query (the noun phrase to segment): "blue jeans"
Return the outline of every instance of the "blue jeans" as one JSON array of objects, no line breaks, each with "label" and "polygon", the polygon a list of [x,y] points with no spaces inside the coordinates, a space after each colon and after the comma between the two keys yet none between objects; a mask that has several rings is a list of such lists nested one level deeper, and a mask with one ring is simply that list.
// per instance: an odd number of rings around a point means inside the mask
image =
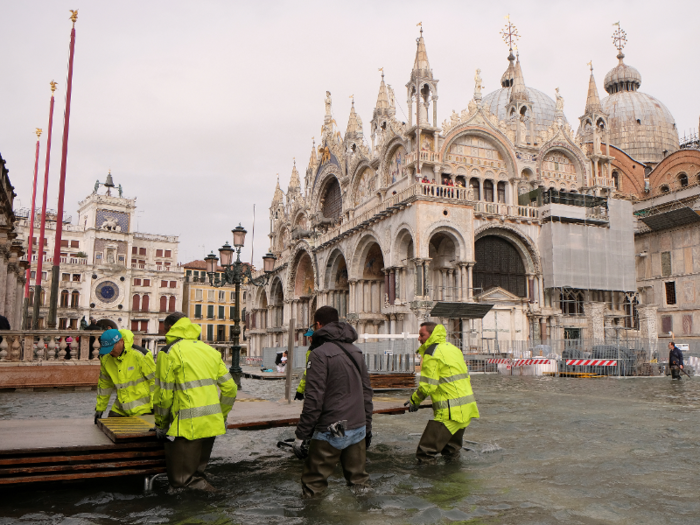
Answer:
[{"label": "blue jeans", "polygon": [[330,432],[325,432],[315,431],[311,439],[325,441],[338,450],[343,450],[348,447],[357,443],[364,439],[366,434],[366,427],[364,426],[359,428],[345,431],[345,437],[333,437]]}]

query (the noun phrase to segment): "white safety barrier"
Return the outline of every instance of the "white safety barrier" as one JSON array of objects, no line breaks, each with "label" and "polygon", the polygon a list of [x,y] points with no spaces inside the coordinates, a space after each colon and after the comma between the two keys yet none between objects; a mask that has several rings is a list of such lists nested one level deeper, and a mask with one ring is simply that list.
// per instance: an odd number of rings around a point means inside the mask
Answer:
[{"label": "white safety barrier", "polygon": [[606,360],[584,359],[566,359],[566,366],[617,366],[617,360]]}]

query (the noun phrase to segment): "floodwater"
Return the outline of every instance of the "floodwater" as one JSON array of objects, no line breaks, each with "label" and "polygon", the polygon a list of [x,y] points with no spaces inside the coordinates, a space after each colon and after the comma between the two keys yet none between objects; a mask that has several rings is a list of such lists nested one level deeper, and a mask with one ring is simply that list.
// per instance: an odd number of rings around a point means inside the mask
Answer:
[{"label": "floodwater", "polygon": [[[700,424],[700,378],[673,382],[667,378],[597,379],[485,376],[471,377],[482,417],[466,430],[465,439],[503,448],[490,454],[464,451],[459,462],[418,467],[414,457],[415,446],[430,414],[428,410],[399,416],[375,416],[374,440],[368,454],[373,490],[357,497],[345,485],[339,469],[331,479],[329,490],[318,500],[301,500],[299,481],[302,465],[291,453],[275,448],[276,441],[293,436],[293,428],[232,432],[217,439],[208,473],[220,492],[214,495],[190,492],[168,495],[164,484],[157,485],[154,494],[143,495],[142,480],[123,480],[35,489],[0,490],[0,524],[214,524],[430,524],[434,523],[525,524],[647,524],[700,522],[700,448],[697,441]],[[31,392],[0,394],[0,418],[92,417],[95,392]],[[244,390],[258,397],[281,399],[284,382],[244,380]]]}]

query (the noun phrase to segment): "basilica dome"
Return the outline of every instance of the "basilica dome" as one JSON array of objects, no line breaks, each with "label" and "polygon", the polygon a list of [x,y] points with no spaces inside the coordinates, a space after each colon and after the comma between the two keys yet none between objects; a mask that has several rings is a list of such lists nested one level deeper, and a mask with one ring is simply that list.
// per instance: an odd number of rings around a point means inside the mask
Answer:
[{"label": "basilica dome", "polygon": [[603,111],[608,114],[608,124],[610,132],[610,142],[641,162],[654,164],[660,162],[666,155],[679,149],[679,140],[674,118],[664,104],[647,94],[638,91],[642,80],[641,74],[634,68],[623,63],[624,54],[620,52],[617,57],[620,63],[605,76],[605,89],[609,95],[601,101]]},{"label": "basilica dome", "polygon": [[[488,109],[501,120],[507,120],[506,109],[510,101],[516,75],[520,75],[520,81],[524,84],[520,67],[519,58],[517,63],[514,62],[515,58],[512,53],[508,56],[509,64],[501,79],[502,88],[495,91],[485,96],[482,101],[485,108]],[[554,100],[542,92],[533,88],[525,86],[525,90],[529,100],[532,104],[535,120],[535,131],[540,132],[549,129],[556,120],[555,112],[556,108],[556,104]],[[565,116],[562,121],[566,121]]]}]

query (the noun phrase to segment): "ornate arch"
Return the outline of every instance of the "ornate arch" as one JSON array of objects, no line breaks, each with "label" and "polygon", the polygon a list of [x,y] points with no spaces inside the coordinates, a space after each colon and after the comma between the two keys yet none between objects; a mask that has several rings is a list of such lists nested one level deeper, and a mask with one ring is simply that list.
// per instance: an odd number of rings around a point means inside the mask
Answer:
[{"label": "ornate arch", "polygon": [[462,261],[467,261],[469,251],[467,248],[466,242],[463,235],[458,229],[454,227],[454,223],[446,220],[433,222],[423,236],[425,240],[421,245],[419,252],[421,257],[428,257],[430,240],[436,233],[443,233],[453,238],[458,257]]},{"label": "ornate arch", "polygon": [[323,289],[328,290],[335,289],[335,284],[334,279],[339,269],[341,257],[345,264],[346,270],[349,270],[349,266],[344,251],[337,245],[331,252],[325,265]]},{"label": "ornate arch", "polygon": [[446,156],[449,149],[456,140],[462,136],[473,135],[491,141],[495,145],[505,161],[506,167],[506,171],[514,177],[518,177],[517,161],[514,155],[514,150],[511,148],[509,139],[497,129],[471,125],[467,123],[454,127],[449,133],[448,133],[439,152],[440,154],[440,161],[444,164],[449,164],[448,160]]},{"label": "ornate arch", "polygon": [[310,257],[313,272],[314,282],[314,294],[319,288],[319,275],[316,258],[310,245],[305,241],[301,241],[295,245],[292,253],[289,259],[290,264],[289,265],[283,292],[286,299],[291,299],[295,297],[295,283],[299,260],[301,257],[301,252],[305,252]]},{"label": "ornate arch", "polygon": [[[543,175],[543,163],[546,155],[552,152],[559,151],[573,161],[576,169],[577,175],[576,185],[579,187],[584,186],[587,173],[587,162],[568,141],[557,140],[548,142],[542,147],[537,158],[537,171],[542,179]],[[566,180],[566,183],[571,182]]]},{"label": "ornate arch", "polygon": [[389,164],[393,154],[398,147],[403,147],[404,151],[408,154],[408,149],[406,141],[401,138],[400,136],[396,135],[386,142],[382,149],[381,156],[381,162],[378,171],[382,187],[387,187],[390,185],[388,180],[389,172]]},{"label": "ornate arch", "polygon": [[[348,263],[349,275],[350,278],[362,278],[363,275],[364,261],[371,246],[375,242],[379,247],[382,254],[382,257],[386,265],[387,257],[386,251],[383,247],[379,237],[375,232],[370,230],[364,233],[358,240],[352,253],[350,265]],[[348,262],[346,258],[346,265]]]},{"label": "ornate arch", "polygon": [[394,266],[403,266],[405,262],[401,259],[404,252],[404,247],[407,248],[408,244],[406,241],[406,234],[407,234],[414,247],[414,258],[417,250],[414,231],[405,221],[396,228],[396,235],[394,235],[394,239],[390,255],[392,256],[391,265]]},{"label": "ornate arch", "polygon": [[542,271],[541,264],[541,260],[535,244],[529,237],[517,229],[505,224],[486,224],[478,228],[474,233],[474,243],[482,237],[491,236],[499,236],[511,242],[516,248],[520,254],[526,267],[526,272],[540,275]]},{"label": "ornate arch", "polygon": [[332,177],[336,179],[341,189],[341,197],[343,200],[343,211],[347,209],[346,202],[346,196],[343,190],[343,184],[344,178],[340,167],[334,164],[328,163],[321,170],[314,185],[311,197],[311,202],[313,213],[317,213],[321,212],[320,201]]}]

